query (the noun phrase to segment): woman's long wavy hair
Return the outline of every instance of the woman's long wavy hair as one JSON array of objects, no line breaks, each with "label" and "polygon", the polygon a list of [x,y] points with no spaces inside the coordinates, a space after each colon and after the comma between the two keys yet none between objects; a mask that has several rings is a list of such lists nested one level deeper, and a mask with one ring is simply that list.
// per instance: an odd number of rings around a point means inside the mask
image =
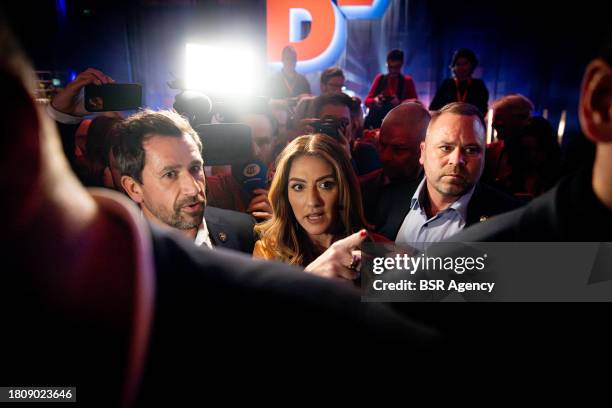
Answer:
[{"label": "woman's long wavy hair", "polygon": [[255,230],[269,251],[274,254],[275,259],[291,264],[304,266],[313,261],[318,255],[316,248],[296,219],[288,198],[289,175],[292,164],[296,158],[304,156],[312,156],[321,158],[332,166],[338,185],[338,199],[337,208],[339,213],[337,218],[341,224],[334,227],[338,235],[347,236],[368,226],[364,217],[359,183],[352,167],[347,153],[341,145],[327,135],[316,134],[298,137],[286,146],[277,159],[277,167],[268,196],[273,212],[272,218],[256,226]]}]

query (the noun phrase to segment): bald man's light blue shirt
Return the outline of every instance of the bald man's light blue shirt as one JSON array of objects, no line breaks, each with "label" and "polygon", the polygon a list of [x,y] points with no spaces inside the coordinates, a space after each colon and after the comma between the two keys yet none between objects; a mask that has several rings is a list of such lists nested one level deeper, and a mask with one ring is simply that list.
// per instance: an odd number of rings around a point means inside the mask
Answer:
[{"label": "bald man's light blue shirt", "polygon": [[467,213],[467,209],[475,188],[474,186],[448,207],[432,217],[428,219],[424,206],[427,192],[426,179],[425,177],[417,188],[411,200],[410,208],[399,230],[395,240],[396,244],[409,244],[420,250],[426,249],[424,243],[438,242],[448,238],[462,230],[466,226]]}]

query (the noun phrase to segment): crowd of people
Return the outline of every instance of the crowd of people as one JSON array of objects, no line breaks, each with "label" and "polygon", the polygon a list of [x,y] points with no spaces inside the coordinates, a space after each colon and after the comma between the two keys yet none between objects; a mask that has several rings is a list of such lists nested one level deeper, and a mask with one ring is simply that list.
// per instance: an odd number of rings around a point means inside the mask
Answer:
[{"label": "crowd of people", "polygon": [[[240,111],[231,119],[250,128],[251,154],[225,166],[206,167],[206,142],[194,128],[216,121],[209,106],[193,115],[181,104],[159,110],[144,109],[128,117],[109,112],[87,120],[80,93],[86,85],[113,83],[109,75],[92,68],[81,73],[42,110],[31,98],[29,71],[13,48],[2,50],[2,81],[8,96],[16,100],[2,122],[7,134],[20,135],[4,141],[5,166],[13,157],[27,153],[33,160],[20,183],[2,183],[5,194],[18,198],[21,205],[9,209],[16,215],[7,228],[17,238],[3,249],[24,255],[44,239],[48,244],[39,257],[22,256],[4,288],[24,288],[22,300],[43,297],[48,303],[31,302],[18,313],[31,318],[44,309],[49,322],[65,321],[64,311],[83,305],[83,299],[101,302],[110,297],[116,302],[109,310],[82,309],[70,319],[92,322],[103,320],[101,328],[91,324],[85,334],[70,324],[73,341],[99,343],[101,333],[115,341],[91,362],[68,358],[65,368],[77,367],[117,392],[108,396],[112,400],[155,399],[158,384],[189,382],[180,372],[186,361],[215,366],[209,350],[241,342],[246,331],[267,333],[249,345],[269,350],[287,338],[321,346],[317,334],[325,332],[326,344],[336,341],[352,353],[359,349],[341,342],[352,335],[379,343],[414,344],[417,351],[436,341],[434,333],[382,306],[367,304],[359,314],[349,306],[357,303],[361,245],[364,241],[393,242],[423,250],[427,244],[444,240],[572,240],[611,241],[612,221],[612,135],[610,93],[612,54],[609,47],[586,68],[579,115],[585,135],[596,144],[596,158],[580,174],[562,178],[560,148],[549,121],[533,115],[533,104],[523,95],[508,95],[492,103],[492,122],[499,139],[487,147],[485,117],[488,111],[488,93],[482,81],[471,77],[479,61],[470,49],[457,50],[451,61],[452,78],[444,81],[428,109],[420,102],[411,76],[402,74],[403,51],[392,49],[387,58],[388,73],[377,75],[364,102],[369,112],[364,115],[359,98],[343,94],[344,73],[334,66],[321,74],[321,96],[312,96],[306,79],[295,71],[296,53],[290,46],[283,51],[283,70],[270,79],[270,100],[252,111]],[[254,188],[239,177],[254,165],[266,180]],[[78,347],[58,335],[48,347]],[[128,347],[131,354],[117,363],[115,351]],[[23,347],[36,337],[17,337],[14,346]],[[578,221],[595,217],[598,226],[587,228]],[[37,240],[29,239],[24,227],[36,227]],[[200,312],[223,304],[222,314]],[[54,274],[53,284],[45,274],[51,264]],[[94,371],[82,368],[90,363],[104,368]],[[3,300],[17,298],[3,289]],[[20,362],[9,360],[8,367],[20,367]],[[269,263],[248,259],[252,257],[278,262]],[[56,362],[56,357],[45,355],[45,361]],[[69,280],[86,269],[86,276]],[[126,382],[116,383],[117,371]],[[224,335],[211,335],[206,326]],[[25,332],[35,333],[37,329],[21,327]],[[200,344],[208,344],[206,352],[199,351]],[[246,358],[242,352],[228,359]],[[307,364],[309,352],[300,357]],[[41,357],[34,352],[27,361]],[[86,191],[82,186],[103,188]]]},{"label": "crowd of people", "polygon": [[[519,207],[552,188],[561,176],[561,151],[550,122],[533,114],[533,104],[524,95],[512,94],[496,100],[488,111],[488,93],[482,80],[471,77],[479,61],[469,48],[455,51],[450,66],[453,77],[443,82],[428,110],[419,100],[412,77],[402,73],[404,54],[400,49],[387,53],[388,73],[377,75],[365,100],[366,114],[362,110],[361,99],[344,94],[345,75],[340,67],[330,67],[320,74],[320,96],[312,96],[306,79],[296,72],[296,51],[289,45],[283,50],[283,69],[269,79],[269,96],[216,115],[209,97],[188,91],[179,94],[172,110],[145,110],[125,118],[113,111],[87,120],[79,97],[84,85],[112,83],[113,79],[92,67],[82,73],[50,102],[47,111],[61,129],[64,150],[84,185],[116,189],[135,201],[147,220],[173,229],[192,240],[196,246],[223,247],[303,267],[306,272],[354,281],[359,277],[358,245],[349,246],[338,245],[346,238],[364,231],[374,242],[393,242],[424,251],[428,244],[448,239],[463,229]],[[234,158],[224,166],[206,166],[206,139],[193,129],[216,122],[238,122],[250,131],[250,154]],[[487,146],[485,117],[489,113],[498,138]],[[255,186],[245,174],[255,169],[262,180]]]}]

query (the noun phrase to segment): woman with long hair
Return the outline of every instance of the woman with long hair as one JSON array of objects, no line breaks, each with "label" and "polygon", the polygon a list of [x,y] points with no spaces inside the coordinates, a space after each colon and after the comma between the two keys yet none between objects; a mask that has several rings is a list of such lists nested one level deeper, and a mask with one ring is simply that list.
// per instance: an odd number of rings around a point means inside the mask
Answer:
[{"label": "woman with long hair", "polygon": [[364,217],[358,180],[351,166],[348,154],[342,146],[329,136],[320,134],[297,137],[283,150],[278,158],[276,172],[269,193],[269,199],[273,212],[272,218],[256,226],[255,230],[260,238],[256,243],[253,256],[281,261],[306,268],[337,241],[368,227]]}]

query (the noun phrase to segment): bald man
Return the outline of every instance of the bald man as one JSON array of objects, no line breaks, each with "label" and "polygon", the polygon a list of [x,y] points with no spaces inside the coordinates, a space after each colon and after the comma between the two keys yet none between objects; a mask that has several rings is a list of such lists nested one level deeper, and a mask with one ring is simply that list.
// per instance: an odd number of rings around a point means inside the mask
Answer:
[{"label": "bald man", "polygon": [[407,103],[394,108],[385,118],[382,124],[379,141],[379,151],[384,174],[391,182],[412,181],[420,177],[421,167],[419,160],[419,147],[425,136],[430,119],[430,113],[419,103]]},{"label": "bald man", "polygon": [[[386,235],[385,226],[388,222],[388,214],[399,212],[393,207],[403,208],[408,202],[410,197],[406,198],[404,193],[407,189],[414,191],[421,177],[422,167],[419,162],[420,144],[424,139],[430,119],[430,113],[419,103],[409,102],[400,105],[390,111],[384,119],[381,127],[379,139],[379,154],[382,165],[381,169],[365,175],[360,178],[365,214],[368,221],[373,224],[378,232]],[[400,220],[392,223],[402,222]]]},{"label": "bald man", "polygon": [[464,103],[451,103],[434,114],[427,129],[425,140],[420,143],[420,153],[419,162],[424,168],[424,177],[414,191],[404,191],[403,207],[396,206],[393,213],[388,213],[384,231],[393,238],[396,243],[414,246],[418,249],[424,249],[427,243],[436,242],[446,239],[460,231],[466,226],[483,221],[492,216],[517,208],[521,203],[509,196],[478,183],[483,171],[486,140],[484,122],[480,111],[472,105]]}]

